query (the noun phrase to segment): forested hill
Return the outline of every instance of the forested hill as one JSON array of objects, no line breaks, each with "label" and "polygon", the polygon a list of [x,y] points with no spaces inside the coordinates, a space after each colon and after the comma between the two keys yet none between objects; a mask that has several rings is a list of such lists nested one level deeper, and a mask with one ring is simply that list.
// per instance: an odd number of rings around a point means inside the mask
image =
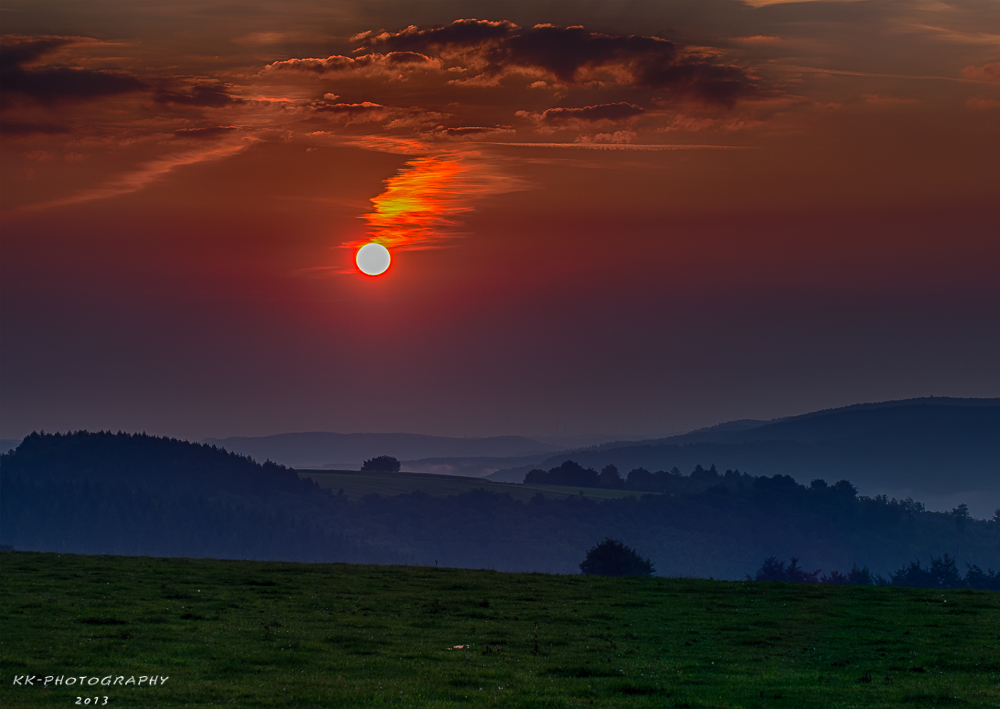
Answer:
[{"label": "forested hill", "polygon": [[[690,469],[698,464],[743,470],[755,475],[787,474],[804,484],[815,478],[848,478],[867,494],[886,493],[902,497],[937,496],[963,492],[971,504],[976,496],[990,497],[979,512],[987,515],[1000,504],[1000,476],[1000,399],[961,399],[929,398],[845,407],[767,422],[743,420],[678,436],[636,443],[608,444],[548,458],[532,467],[551,468],[568,459],[598,470],[611,463],[624,472],[641,467],[650,470]],[[524,469],[514,469],[489,476],[496,480],[523,479]]]},{"label": "forested hill", "polygon": [[22,476],[34,482],[44,481],[48,484],[56,484],[60,481],[79,482],[83,481],[110,486],[123,486],[160,493],[213,496],[224,493],[246,496],[266,496],[281,493],[303,493],[316,489],[314,484],[300,478],[294,471],[269,461],[260,464],[250,458],[215,447],[181,440],[138,434],[81,431],[67,434],[30,434],[13,451],[0,457],[4,473],[9,476]]}]

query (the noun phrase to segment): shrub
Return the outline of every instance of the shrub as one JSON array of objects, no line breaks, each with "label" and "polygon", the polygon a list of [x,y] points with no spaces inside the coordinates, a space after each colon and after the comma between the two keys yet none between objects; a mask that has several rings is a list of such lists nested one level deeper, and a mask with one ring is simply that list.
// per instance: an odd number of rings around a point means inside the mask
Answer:
[{"label": "shrub", "polygon": [[363,472],[399,472],[401,467],[400,461],[393,456],[383,455],[364,461],[361,470]]},{"label": "shrub", "polygon": [[614,539],[607,538],[603,541],[589,550],[585,560],[580,563],[581,572],[586,575],[594,575],[615,577],[632,576],[652,576],[655,570],[651,560],[642,557],[633,549]]}]

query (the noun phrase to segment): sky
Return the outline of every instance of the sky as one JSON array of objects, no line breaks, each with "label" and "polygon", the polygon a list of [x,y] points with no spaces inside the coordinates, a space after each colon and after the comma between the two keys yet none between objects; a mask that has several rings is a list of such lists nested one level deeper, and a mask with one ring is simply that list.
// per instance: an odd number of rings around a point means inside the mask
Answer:
[{"label": "sky", "polygon": [[[0,0],[0,438],[18,438],[34,430],[113,429],[193,439],[300,431],[400,431],[444,435],[666,435],[733,419],[777,417],[861,402],[928,396],[1000,397],[1000,5],[993,0],[876,0],[792,2],[761,0],[450,2]],[[372,241],[388,247],[393,263],[383,276],[363,276],[353,262],[357,248]]]}]

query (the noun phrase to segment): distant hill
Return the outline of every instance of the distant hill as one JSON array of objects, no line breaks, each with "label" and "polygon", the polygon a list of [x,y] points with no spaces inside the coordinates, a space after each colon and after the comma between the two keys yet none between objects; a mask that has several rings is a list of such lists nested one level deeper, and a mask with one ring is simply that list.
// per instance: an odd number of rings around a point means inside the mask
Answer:
[{"label": "distant hill", "polygon": [[205,445],[174,439],[138,434],[80,431],[66,434],[29,434],[13,452],[2,456],[4,474],[48,485],[83,481],[93,484],[140,489],[151,493],[177,495],[251,495],[268,498],[283,493],[309,493],[316,487],[301,480],[294,471],[273,463],[260,464],[241,455]]},{"label": "distant hill", "polygon": [[[831,482],[847,477],[865,494],[911,495],[939,508],[961,501],[969,504],[974,514],[987,518],[1000,503],[1000,399],[927,398],[850,406],[768,421],[738,421],[667,438],[627,444],[611,443],[552,456],[534,466],[548,470],[568,458],[595,470],[612,463],[624,473],[639,466],[654,471],[676,467],[687,473],[696,465],[717,465],[720,470],[737,469],[755,475],[789,475],[803,483],[819,477]],[[523,480],[524,464],[489,475],[490,479],[505,481]]]},{"label": "distant hill", "polygon": [[351,433],[309,432],[280,434],[261,437],[234,437],[221,439],[213,438],[205,439],[203,443],[250,456],[259,461],[270,460],[295,468],[329,468],[358,469],[364,460],[381,455],[390,455],[405,461],[430,458],[464,458],[481,457],[504,458],[542,455],[560,450],[560,446],[544,443],[520,436],[505,436],[481,438],[442,437],[407,433]]}]

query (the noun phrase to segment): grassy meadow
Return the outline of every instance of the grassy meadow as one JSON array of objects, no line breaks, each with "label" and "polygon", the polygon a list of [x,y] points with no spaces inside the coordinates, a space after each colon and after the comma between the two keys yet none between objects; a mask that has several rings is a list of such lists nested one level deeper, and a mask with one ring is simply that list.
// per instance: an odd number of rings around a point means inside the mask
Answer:
[{"label": "grassy meadow", "polygon": [[[129,707],[275,706],[288,707],[753,707],[994,707],[1000,704],[1000,594],[987,592],[803,585],[654,578],[617,579],[433,568],[64,555],[5,551],[0,554],[3,605],[0,641],[0,703],[8,707],[69,707],[98,696],[98,705]],[[72,688],[13,685],[14,677],[19,676],[169,676],[165,685]]]},{"label": "grassy meadow", "polygon": [[481,489],[500,494],[509,495],[515,499],[524,502],[539,494],[556,499],[581,496],[597,500],[654,494],[645,492],[553,485],[504,483],[477,478],[421,473],[389,473],[300,469],[296,471],[300,477],[313,479],[324,489],[329,489],[336,493],[342,490],[344,495],[353,500],[372,494],[386,496],[401,495],[419,492],[438,497],[462,494],[477,489]]}]

